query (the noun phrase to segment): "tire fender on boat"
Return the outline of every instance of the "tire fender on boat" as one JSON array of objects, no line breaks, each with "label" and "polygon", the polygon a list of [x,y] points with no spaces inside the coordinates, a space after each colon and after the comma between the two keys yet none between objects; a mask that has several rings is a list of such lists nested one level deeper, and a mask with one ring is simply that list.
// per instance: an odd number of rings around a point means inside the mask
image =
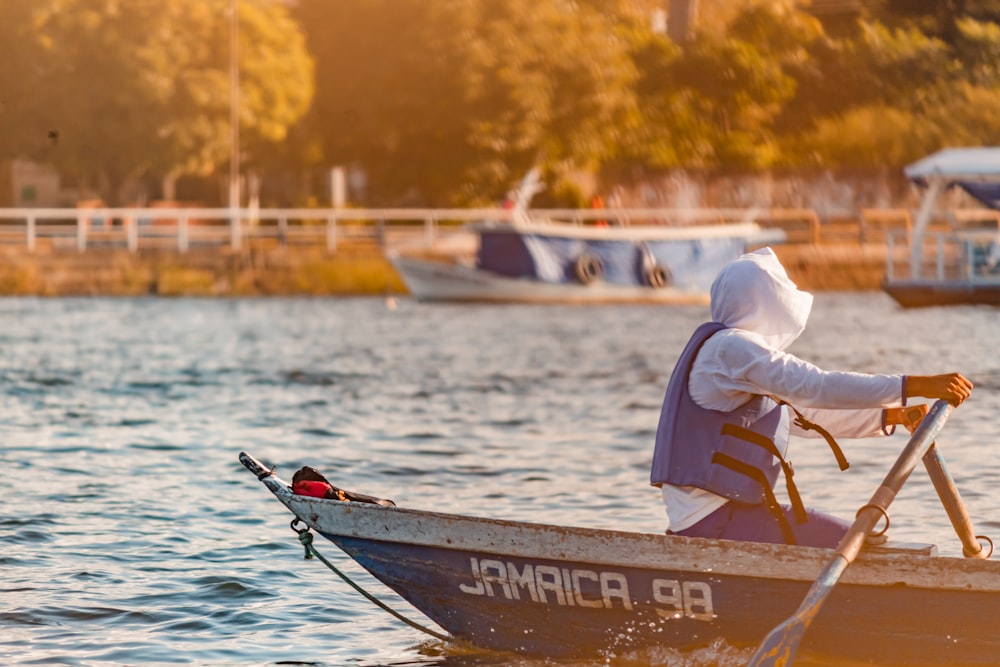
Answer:
[{"label": "tire fender on boat", "polygon": [[603,263],[599,257],[595,255],[584,253],[577,258],[574,267],[575,275],[578,281],[584,285],[588,285],[602,277],[604,273],[604,267]]},{"label": "tire fender on boat", "polygon": [[644,271],[644,278],[647,285],[654,288],[663,288],[671,283],[669,271],[664,267],[658,264],[653,264]]}]

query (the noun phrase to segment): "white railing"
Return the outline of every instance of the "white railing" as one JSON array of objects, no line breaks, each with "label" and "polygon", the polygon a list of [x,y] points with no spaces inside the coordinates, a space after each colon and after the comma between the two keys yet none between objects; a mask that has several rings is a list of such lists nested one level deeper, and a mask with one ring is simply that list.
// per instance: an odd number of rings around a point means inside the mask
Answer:
[{"label": "white railing", "polygon": [[336,250],[339,237],[359,237],[381,241],[388,221],[422,223],[426,244],[433,243],[436,224],[446,214],[448,219],[463,220],[481,219],[486,215],[497,218],[495,209],[431,210],[389,209],[241,209],[209,208],[126,208],[22,209],[0,208],[0,244],[19,244],[34,252],[42,242],[56,249],[73,248],[82,252],[95,245],[106,247],[124,247],[134,252],[142,248],[172,248],[184,253],[194,246],[226,246],[237,250],[250,240],[271,241],[280,245],[305,244]]},{"label": "white railing", "polygon": [[[886,279],[889,283],[898,280],[921,280],[938,282],[957,281],[968,283],[1000,283],[1000,237],[997,232],[973,230],[954,232],[932,232],[924,235],[919,253],[913,254],[911,246],[912,236],[906,231],[894,231],[887,236],[887,254]],[[919,266],[913,267],[914,257],[919,258]]]},{"label": "white railing", "polygon": [[[516,211],[499,208],[457,209],[337,209],[293,208],[287,209],[153,208],[0,208],[0,246],[22,246],[33,252],[41,247],[82,251],[95,246],[126,248],[133,252],[146,248],[168,248],[183,252],[197,246],[227,247],[238,250],[246,244],[307,245],[336,252],[338,241],[360,239],[381,245],[414,244],[433,246],[440,233],[451,233],[469,221],[514,219]],[[764,227],[783,229],[789,243],[885,243],[888,237],[907,238],[911,211],[904,209],[863,209],[859,211],[826,211],[823,221],[813,208],[684,208],[531,209],[531,216],[575,223],[604,222],[610,225],[656,224],[673,225],[755,222]],[[997,211],[981,209],[959,209],[938,215],[939,229],[968,232],[970,223],[997,220]]]},{"label": "white railing", "polygon": [[[500,220],[514,218],[515,211],[498,208],[462,209],[300,209],[153,208],[0,208],[0,245],[20,245],[33,252],[43,245],[53,249],[74,249],[81,252],[93,247],[120,247],[136,253],[140,248],[170,248],[183,253],[195,246],[227,247],[237,250],[252,241],[282,245],[309,245],[335,252],[339,239],[363,238],[385,246],[388,234],[400,242],[434,245],[440,230],[457,230],[462,223],[487,219]],[[579,224],[602,221],[612,225],[651,224],[685,225],[742,222],[756,222],[800,233],[801,241],[815,240],[820,220],[812,209],[720,209],[617,208],[611,209],[532,209],[531,217],[548,218]]]}]

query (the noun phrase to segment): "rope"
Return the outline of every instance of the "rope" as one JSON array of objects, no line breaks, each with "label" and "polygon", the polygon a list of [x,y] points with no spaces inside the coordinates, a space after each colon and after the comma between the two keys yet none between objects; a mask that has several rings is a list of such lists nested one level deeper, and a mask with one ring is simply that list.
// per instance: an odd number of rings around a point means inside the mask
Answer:
[{"label": "rope", "polygon": [[290,526],[298,533],[300,542],[305,550],[305,559],[310,559],[314,556],[329,568],[334,573],[363,596],[377,606],[408,625],[435,638],[445,641],[453,641],[453,638],[435,631],[409,619],[399,613],[363,589],[318,552],[313,545],[313,536],[308,527],[300,530],[294,526],[300,521],[296,518]]}]

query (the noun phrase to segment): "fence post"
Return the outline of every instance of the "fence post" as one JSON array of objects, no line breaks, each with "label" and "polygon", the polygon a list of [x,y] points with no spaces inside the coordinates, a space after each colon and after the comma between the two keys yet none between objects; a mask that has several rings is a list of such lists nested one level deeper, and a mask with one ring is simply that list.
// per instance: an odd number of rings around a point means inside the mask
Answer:
[{"label": "fence post", "polygon": [[288,222],[286,216],[280,216],[278,222],[278,240],[280,245],[283,246],[287,245]]},{"label": "fence post", "polygon": [[332,215],[327,217],[327,230],[326,237],[327,250],[330,252],[335,252],[337,245],[337,219],[335,215]]},{"label": "fence post", "polygon": [[123,219],[123,224],[127,224],[126,232],[127,240],[127,245],[129,252],[134,253],[138,251],[138,235],[139,217],[137,215]]},{"label": "fence post", "polygon": [[189,248],[189,221],[187,216],[181,216],[178,221],[178,251],[185,254]]},{"label": "fence post", "polygon": [[938,282],[944,280],[944,241],[943,234],[938,233],[936,240],[936,249],[937,253],[936,262],[936,273]]},{"label": "fence post", "polygon": [[891,283],[894,279],[894,235],[891,233],[886,235],[887,249],[886,282]]},{"label": "fence post", "polygon": [[29,214],[27,217],[26,238],[27,248],[29,252],[34,252],[36,245],[36,226],[35,217]]},{"label": "fence post", "polygon": [[80,253],[86,251],[86,226],[87,222],[86,215],[80,212],[77,217],[76,233],[77,249]]},{"label": "fence post", "polygon": [[959,251],[961,256],[964,260],[959,277],[960,279],[969,280],[974,276],[975,270],[974,243],[971,238],[967,237],[961,241],[962,245]]},{"label": "fence post", "polygon": [[233,250],[239,250],[241,246],[241,219],[238,209],[232,209],[230,222],[231,230],[231,246]]},{"label": "fence post", "polygon": [[436,234],[436,220],[434,216],[428,216],[425,220],[425,238],[424,240],[426,248],[430,248],[434,245]]}]

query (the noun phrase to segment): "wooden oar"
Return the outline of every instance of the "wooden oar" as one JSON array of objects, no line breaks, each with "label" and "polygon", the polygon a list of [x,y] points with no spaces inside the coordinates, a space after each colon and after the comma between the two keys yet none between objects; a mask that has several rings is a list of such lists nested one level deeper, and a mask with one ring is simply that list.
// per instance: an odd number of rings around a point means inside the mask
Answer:
[{"label": "wooden oar", "polygon": [[944,400],[938,400],[916,430],[880,486],[858,513],[857,518],[835,549],[835,555],[823,569],[797,610],[791,617],[774,628],[761,643],[749,662],[748,667],[772,666],[779,667],[790,665],[804,634],[845,570],[855,559],[863,546],[866,536],[877,524],[910,474],[932,446],[952,410],[952,406]]},{"label": "wooden oar", "polygon": [[975,534],[968,512],[961,498],[954,480],[949,472],[941,455],[936,446],[932,445],[928,452],[924,455],[923,460],[926,469],[954,528],[963,545],[963,556],[971,558],[989,558],[991,549],[986,549]]}]

